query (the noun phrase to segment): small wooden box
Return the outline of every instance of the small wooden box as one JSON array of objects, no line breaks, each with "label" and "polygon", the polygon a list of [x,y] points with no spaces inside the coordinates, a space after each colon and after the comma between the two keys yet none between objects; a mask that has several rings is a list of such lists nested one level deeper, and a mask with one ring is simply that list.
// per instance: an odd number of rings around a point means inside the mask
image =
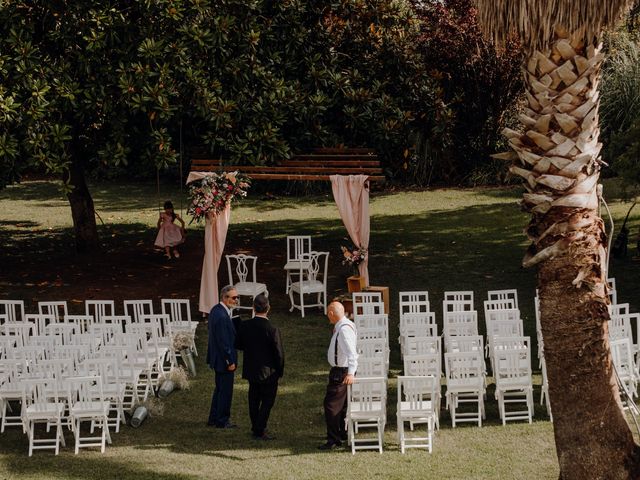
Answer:
[{"label": "small wooden box", "polygon": [[347,284],[348,292],[352,293],[353,292],[360,292],[364,290],[365,286],[365,278],[360,276],[351,276],[347,278]]},{"label": "small wooden box", "polygon": [[365,291],[370,292],[380,292],[384,303],[384,308],[385,314],[389,314],[390,296],[389,287],[383,286],[370,286],[365,289]]}]

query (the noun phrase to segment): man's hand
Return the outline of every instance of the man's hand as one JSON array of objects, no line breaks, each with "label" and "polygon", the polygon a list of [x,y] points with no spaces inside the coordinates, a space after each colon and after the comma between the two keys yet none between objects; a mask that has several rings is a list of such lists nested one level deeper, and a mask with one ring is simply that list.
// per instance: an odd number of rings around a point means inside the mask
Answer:
[{"label": "man's hand", "polygon": [[236,365],[232,363],[227,366],[227,370],[231,372],[235,371],[236,369]]},{"label": "man's hand", "polygon": [[354,383],[355,378],[353,374],[347,374],[344,379],[342,383],[346,385],[350,385]]}]

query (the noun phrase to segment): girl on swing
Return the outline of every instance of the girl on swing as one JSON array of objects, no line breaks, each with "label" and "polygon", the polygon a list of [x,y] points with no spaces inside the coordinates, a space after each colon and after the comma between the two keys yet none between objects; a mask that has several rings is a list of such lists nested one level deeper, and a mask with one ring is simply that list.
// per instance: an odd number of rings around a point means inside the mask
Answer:
[{"label": "girl on swing", "polygon": [[[181,217],[174,212],[174,208],[172,202],[168,200],[164,204],[164,212],[160,213],[157,225],[158,233],[154,243],[156,247],[164,248],[166,258],[171,260],[171,249],[173,249],[173,256],[178,259],[180,256],[177,246],[185,242],[185,223]],[[173,222],[177,219],[180,223],[182,227],[179,227]]]}]

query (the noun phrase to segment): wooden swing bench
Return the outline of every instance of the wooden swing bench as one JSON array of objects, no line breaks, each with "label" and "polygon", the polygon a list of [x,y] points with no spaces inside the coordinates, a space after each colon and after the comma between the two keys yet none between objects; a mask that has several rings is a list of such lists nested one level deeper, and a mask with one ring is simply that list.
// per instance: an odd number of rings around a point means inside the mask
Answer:
[{"label": "wooden swing bench", "polygon": [[315,148],[311,153],[298,155],[281,161],[276,165],[264,166],[232,165],[220,159],[192,158],[191,163],[191,171],[239,171],[255,180],[320,181],[329,181],[331,175],[368,175],[370,181],[384,181],[385,177],[380,162],[374,150],[365,148]]}]

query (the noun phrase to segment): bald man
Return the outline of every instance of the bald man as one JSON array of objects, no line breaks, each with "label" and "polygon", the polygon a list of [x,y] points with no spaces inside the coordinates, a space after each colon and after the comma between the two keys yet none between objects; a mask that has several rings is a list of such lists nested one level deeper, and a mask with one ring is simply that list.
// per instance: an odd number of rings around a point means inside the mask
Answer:
[{"label": "bald man", "polygon": [[340,447],[347,436],[345,425],[345,419],[347,408],[347,398],[348,386],[354,382],[354,378],[357,368],[357,361],[358,357],[356,349],[357,336],[355,326],[345,315],[344,306],[339,302],[333,302],[328,306],[327,315],[330,322],[334,326],[333,333],[327,354],[327,359],[331,367],[324,403],[325,418],[327,429],[327,442],[317,448],[321,450],[332,450]]}]

